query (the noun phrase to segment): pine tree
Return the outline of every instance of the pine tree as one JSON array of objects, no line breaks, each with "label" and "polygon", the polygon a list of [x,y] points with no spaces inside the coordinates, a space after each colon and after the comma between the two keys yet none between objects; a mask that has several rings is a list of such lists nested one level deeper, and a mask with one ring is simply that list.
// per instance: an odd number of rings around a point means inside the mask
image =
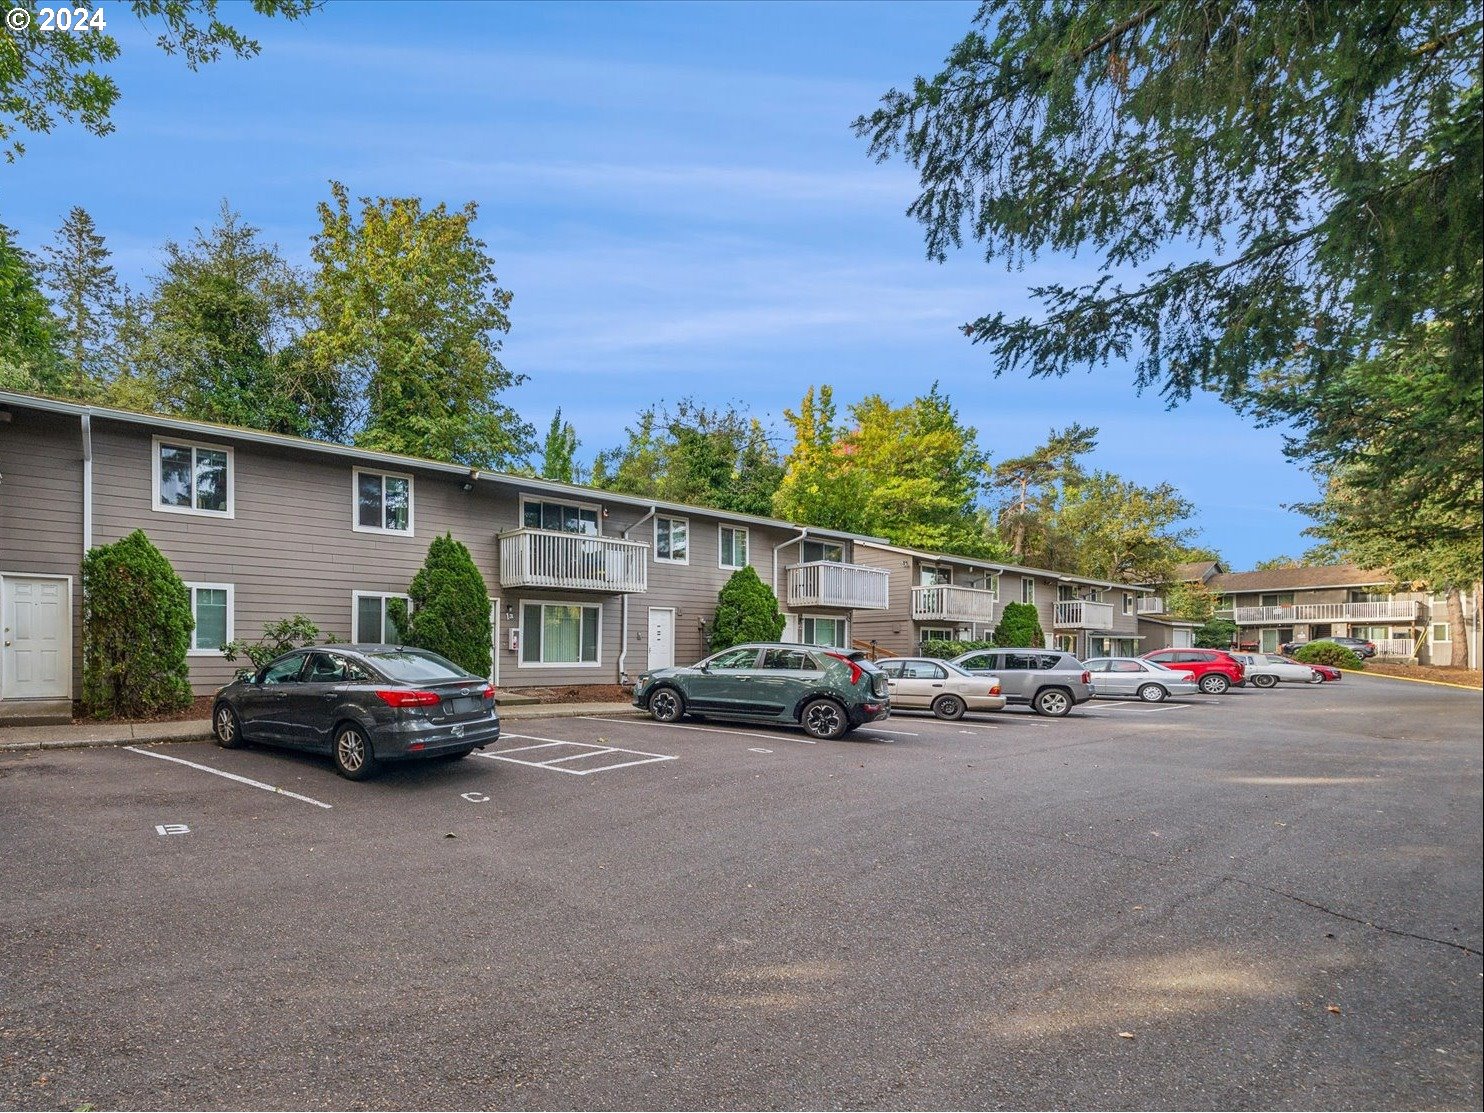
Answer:
[{"label": "pine tree", "polygon": [[116,363],[115,320],[121,292],[104,238],[97,230],[92,216],[81,206],[71,207],[53,243],[44,248],[44,274],[52,295],[69,394],[85,401],[95,398]]}]

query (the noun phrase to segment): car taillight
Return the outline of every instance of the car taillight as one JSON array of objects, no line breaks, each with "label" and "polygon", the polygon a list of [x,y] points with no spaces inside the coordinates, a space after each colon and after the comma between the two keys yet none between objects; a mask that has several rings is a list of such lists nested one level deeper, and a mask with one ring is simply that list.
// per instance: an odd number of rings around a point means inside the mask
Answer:
[{"label": "car taillight", "polygon": [[1090,685],[1091,679],[1090,671],[1084,671],[1081,675],[1081,683],[1085,685]]},{"label": "car taillight", "polygon": [[1001,687],[998,683],[990,687],[989,694],[991,696],[999,696],[1001,693]]},{"label": "car taillight", "polygon": [[441,698],[437,692],[418,690],[394,690],[376,690],[375,695],[388,705],[394,707],[431,706],[441,703]]},{"label": "car taillight", "polygon": [[847,664],[851,670],[850,675],[850,683],[853,685],[857,683],[864,672],[857,663],[844,655],[836,653],[828,653],[828,655]]},{"label": "car taillight", "polygon": [[497,691],[493,685],[487,685],[478,693],[478,697],[482,699],[494,699]]}]

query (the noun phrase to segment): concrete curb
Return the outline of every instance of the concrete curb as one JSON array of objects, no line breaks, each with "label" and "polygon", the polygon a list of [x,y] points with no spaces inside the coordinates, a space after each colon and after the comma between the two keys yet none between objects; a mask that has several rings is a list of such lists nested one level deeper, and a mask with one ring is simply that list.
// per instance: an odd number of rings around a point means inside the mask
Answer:
[{"label": "concrete curb", "polygon": [[1346,669],[1344,674],[1356,677],[1371,678],[1400,681],[1447,687],[1484,694],[1484,688],[1454,682],[1431,680],[1422,678],[1398,676],[1382,673]]},{"label": "concrete curb", "polygon": [[[0,728],[0,753],[8,752],[117,746],[145,743],[205,741],[213,737],[209,719],[153,723],[79,724]],[[523,705],[501,711],[501,720],[547,719],[588,715],[642,717],[644,713],[630,704],[604,703]]]}]

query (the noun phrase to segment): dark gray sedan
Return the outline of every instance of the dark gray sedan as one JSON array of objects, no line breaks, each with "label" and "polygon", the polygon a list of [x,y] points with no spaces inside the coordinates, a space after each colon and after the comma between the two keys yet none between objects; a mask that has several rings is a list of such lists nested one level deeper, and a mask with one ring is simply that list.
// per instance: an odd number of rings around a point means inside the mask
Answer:
[{"label": "dark gray sedan", "polygon": [[258,671],[220,689],[213,707],[213,728],[218,745],[232,749],[251,741],[332,754],[337,770],[352,781],[369,777],[382,762],[433,757],[461,758],[499,739],[500,729],[492,685],[432,651],[388,645],[336,645],[301,649],[280,656]]}]

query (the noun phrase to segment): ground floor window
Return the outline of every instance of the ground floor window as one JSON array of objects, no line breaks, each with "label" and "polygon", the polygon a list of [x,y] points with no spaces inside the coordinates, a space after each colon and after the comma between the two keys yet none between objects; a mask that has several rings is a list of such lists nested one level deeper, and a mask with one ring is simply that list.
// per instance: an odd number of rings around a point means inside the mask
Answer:
[{"label": "ground floor window", "polygon": [[843,618],[829,618],[806,616],[801,621],[802,641],[807,644],[839,648],[848,648],[848,621]]},{"label": "ground floor window", "polygon": [[1076,636],[1072,634],[1057,634],[1054,638],[1054,648],[1063,652],[1070,653],[1076,653]]},{"label": "ground floor window", "polygon": [[214,654],[234,637],[233,584],[188,583],[195,626],[191,636],[190,655]]},{"label": "ground floor window", "polygon": [[586,666],[599,664],[601,608],[596,606],[560,603],[527,603],[522,606],[521,645],[521,663],[528,665],[569,665]]},{"label": "ground floor window", "polygon": [[1431,640],[1435,643],[1451,643],[1451,637],[1449,623],[1444,622],[1442,623],[1433,623],[1431,629]]},{"label": "ground floor window", "polygon": [[352,642],[367,644],[400,644],[403,634],[389,615],[387,605],[390,600],[410,601],[405,594],[387,593],[355,592],[353,606],[353,623]]},{"label": "ground floor window", "polygon": [[921,629],[920,638],[921,642],[936,641],[934,640],[951,641],[956,640],[955,630],[945,628],[937,628],[925,627]]}]

